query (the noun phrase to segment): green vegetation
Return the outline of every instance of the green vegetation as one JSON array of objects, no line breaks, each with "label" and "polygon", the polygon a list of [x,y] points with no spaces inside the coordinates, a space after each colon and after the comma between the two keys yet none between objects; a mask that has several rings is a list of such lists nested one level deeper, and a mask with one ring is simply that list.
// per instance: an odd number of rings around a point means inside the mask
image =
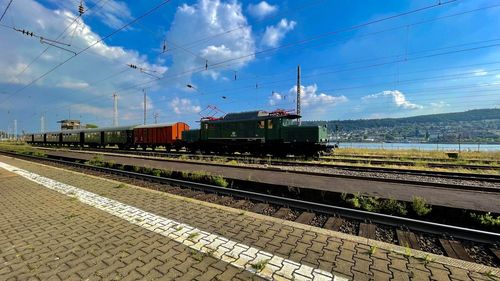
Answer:
[{"label": "green vegetation", "polygon": [[97,155],[92,158],[92,159],[85,162],[85,164],[100,167],[105,167],[106,165],[106,163],[103,156],[101,155]]},{"label": "green vegetation", "polygon": [[500,228],[500,216],[494,216],[489,212],[484,214],[471,213],[469,214],[471,219],[476,223],[477,223],[487,229],[498,231],[498,228]]},{"label": "green vegetation", "polygon": [[119,185],[112,187],[116,189],[121,189],[127,187],[127,185],[123,183],[120,183]]},{"label": "green vegetation", "polygon": [[194,232],[194,233],[189,234],[187,239],[191,241],[193,241],[197,236],[198,238],[199,234],[198,232]]},{"label": "green vegetation", "polygon": [[251,267],[258,272],[262,271],[268,263],[271,260],[269,259],[264,259],[266,260],[262,260],[254,264],[251,264]]},{"label": "green vegetation", "polygon": [[390,199],[383,200],[381,204],[381,209],[383,213],[389,214],[391,215],[406,216],[408,212],[406,208],[407,208],[406,203],[402,201],[398,201],[394,198],[390,198]]},{"label": "green vegetation", "polygon": [[416,215],[417,214],[419,216],[424,216],[428,214],[432,211],[432,207],[430,207],[430,205],[425,202],[427,201],[423,198],[418,196],[414,196],[413,198],[412,196],[412,208]]},{"label": "green vegetation", "polygon": [[370,246],[370,248],[368,252],[370,256],[374,255],[376,252],[378,248],[377,246]]}]

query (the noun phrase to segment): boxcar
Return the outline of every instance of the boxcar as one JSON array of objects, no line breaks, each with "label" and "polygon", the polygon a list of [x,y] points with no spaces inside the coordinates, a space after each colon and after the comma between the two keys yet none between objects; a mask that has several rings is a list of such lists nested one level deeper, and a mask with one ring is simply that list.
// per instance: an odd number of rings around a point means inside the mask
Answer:
[{"label": "boxcar", "polygon": [[148,147],[154,149],[157,147],[164,147],[167,149],[174,148],[179,140],[182,138],[182,132],[189,130],[189,126],[185,123],[181,122],[170,124],[165,124],[143,125],[135,127],[133,132],[134,138],[134,144],[137,148],[139,146],[144,149]]}]

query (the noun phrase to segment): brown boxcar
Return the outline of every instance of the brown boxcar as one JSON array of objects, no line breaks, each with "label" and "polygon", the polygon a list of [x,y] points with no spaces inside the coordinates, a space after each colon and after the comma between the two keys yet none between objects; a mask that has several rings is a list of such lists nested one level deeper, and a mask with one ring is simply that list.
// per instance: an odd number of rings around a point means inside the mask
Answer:
[{"label": "brown boxcar", "polygon": [[133,131],[134,139],[134,145],[141,148],[146,149],[147,147],[154,148],[162,146],[168,149],[172,148],[182,136],[182,131],[189,130],[189,126],[185,123],[181,122],[171,124],[165,124],[143,125],[135,127]]}]

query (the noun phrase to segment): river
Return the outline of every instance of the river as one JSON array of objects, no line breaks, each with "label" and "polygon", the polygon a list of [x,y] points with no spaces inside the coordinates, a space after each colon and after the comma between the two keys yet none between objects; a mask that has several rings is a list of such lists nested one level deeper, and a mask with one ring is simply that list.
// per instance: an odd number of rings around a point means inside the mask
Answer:
[{"label": "river", "polygon": [[384,149],[406,149],[429,150],[435,150],[458,151],[459,149],[462,151],[500,151],[500,144],[460,144],[460,148],[458,144],[449,144],[415,143],[367,143],[345,142],[341,142],[339,145],[340,148],[361,148]]}]

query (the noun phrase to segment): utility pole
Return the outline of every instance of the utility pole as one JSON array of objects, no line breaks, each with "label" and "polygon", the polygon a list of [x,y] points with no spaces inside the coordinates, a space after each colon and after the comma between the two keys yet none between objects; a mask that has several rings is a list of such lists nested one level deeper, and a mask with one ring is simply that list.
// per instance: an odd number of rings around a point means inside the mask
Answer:
[{"label": "utility pole", "polygon": [[113,113],[113,125],[114,127],[118,126],[118,111],[117,98],[118,96],[115,92],[113,95],[114,108]]},{"label": "utility pole", "polygon": [[[297,86],[296,109],[296,114],[300,116],[301,113],[301,95],[300,76],[300,65],[298,65],[297,70]],[[299,126],[301,125],[301,121],[300,117],[299,117],[297,121]]]},{"label": "utility pole", "polygon": [[14,120],[14,139],[17,140],[17,120]]},{"label": "utility pole", "polygon": [[145,89],[143,89],[144,99],[144,125],[146,125],[146,121],[147,117],[146,118],[147,114],[146,116],[147,112],[147,98]]},{"label": "utility pole", "polygon": [[40,125],[40,129],[41,133],[44,133],[45,131],[45,113],[42,113],[40,120],[41,124]]},{"label": "utility pole", "polygon": [[154,121],[156,125],[158,122],[159,113],[155,112],[157,113],[154,113],[154,120],[156,121]]}]

